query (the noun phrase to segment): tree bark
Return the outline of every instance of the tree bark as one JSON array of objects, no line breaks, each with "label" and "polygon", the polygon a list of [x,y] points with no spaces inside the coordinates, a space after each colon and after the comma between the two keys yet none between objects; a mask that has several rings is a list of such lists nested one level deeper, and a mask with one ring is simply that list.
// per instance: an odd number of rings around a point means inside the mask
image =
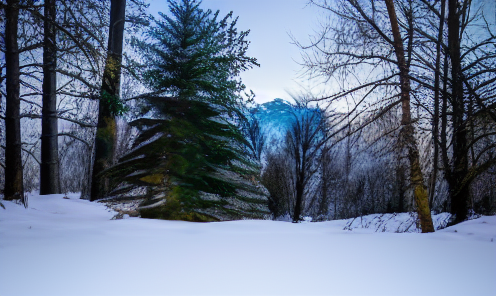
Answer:
[{"label": "tree bark", "polygon": [[19,57],[17,38],[19,9],[19,0],[8,0],[5,8],[5,33],[4,40],[5,44],[6,76],[6,105],[5,128],[6,139],[5,156],[5,183],[4,198],[7,200],[19,199],[23,200],[23,177],[22,156],[21,151],[22,145],[20,123],[20,80]]},{"label": "tree bark", "polygon": [[120,82],[125,16],[126,0],[112,0],[111,4],[108,47],[108,52],[104,71],[99,104],[99,111],[97,129],[95,140],[95,153],[92,177],[91,192],[90,200],[94,201],[103,197],[111,190],[108,179],[98,175],[113,164],[115,151],[114,147],[116,135],[116,125],[115,114],[112,114],[109,98],[118,98],[120,90]]},{"label": "tree bark", "polygon": [[454,222],[455,224],[466,220],[468,214],[469,190],[468,183],[464,183],[463,180],[468,173],[467,144],[467,133],[463,117],[465,112],[462,75],[460,47],[460,22],[458,10],[458,0],[449,0],[448,5],[448,44],[451,63],[452,108],[453,148],[453,164],[452,175],[449,179],[451,202],[451,212],[455,217]]},{"label": "tree bark", "polygon": [[394,47],[400,73],[401,96],[402,112],[400,144],[406,148],[408,152],[408,156],[410,164],[410,182],[414,189],[414,197],[416,204],[421,227],[423,233],[430,232],[434,232],[434,229],[429,206],[427,189],[424,183],[420,162],[419,152],[414,133],[415,133],[411,118],[410,105],[410,87],[409,70],[405,60],[405,54],[403,46],[403,42],[400,33],[396,14],[393,2],[393,0],[385,0],[388,12],[389,18],[394,39]]},{"label": "tree bark", "polygon": [[43,87],[42,125],[41,146],[40,186],[40,195],[60,193],[58,146],[58,131],[56,87],[57,87],[56,72],[57,57],[56,38],[56,11],[55,0],[45,0],[44,15],[45,15],[44,24],[44,41],[43,64]]}]

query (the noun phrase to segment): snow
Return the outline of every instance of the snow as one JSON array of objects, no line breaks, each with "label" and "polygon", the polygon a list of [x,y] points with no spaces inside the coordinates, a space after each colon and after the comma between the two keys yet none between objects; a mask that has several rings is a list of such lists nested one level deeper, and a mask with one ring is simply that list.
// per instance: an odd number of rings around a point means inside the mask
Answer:
[{"label": "snow", "polygon": [[[417,213],[394,213],[392,214],[375,214],[354,218],[348,219],[345,228],[343,229],[352,230],[359,228],[369,228],[374,230],[377,232],[394,232],[398,233],[413,232],[421,232],[417,217]],[[432,218],[435,230],[438,230],[446,227],[452,214],[446,213],[441,213],[439,214],[432,214]]]},{"label": "snow", "polygon": [[111,220],[116,213],[107,209],[105,205],[79,199],[75,193],[65,200],[62,195],[39,196],[31,194],[28,207],[1,200],[6,209],[0,208],[0,296],[17,295],[222,295],[496,295],[496,216],[486,216],[429,234],[411,233],[376,232],[374,227],[343,230],[350,220],[298,224],[276,221],[249,220],[214,223],[199,223],[153,220],[130,217],[125,219]]}]

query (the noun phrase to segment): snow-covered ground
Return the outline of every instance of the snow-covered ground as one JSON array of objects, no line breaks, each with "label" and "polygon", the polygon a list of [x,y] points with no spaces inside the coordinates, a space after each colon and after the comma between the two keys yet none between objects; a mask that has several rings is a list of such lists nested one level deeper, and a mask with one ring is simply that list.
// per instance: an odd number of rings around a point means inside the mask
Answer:
[{"label": "snow-covered ground", "polygon": [[[78,199],[76,195],[69,195],[69,199],[64,199],[63,195],[30,196],[28,209],[11,202],[1,201],[7,209],[0,208],[0,295],[51,295],[89,295],[339,295],[496,295],[496,216],[482,217],[430,234],[381,232],[375,232],[375,227],[355,228],[358,222],[340,221],[296,224],[272,221],[239,221],[215,223],[196,223],[129,218],[118,220],[110,220],[116,214],[101,204]],[[395,225],[402,225],[395,215]]]}]

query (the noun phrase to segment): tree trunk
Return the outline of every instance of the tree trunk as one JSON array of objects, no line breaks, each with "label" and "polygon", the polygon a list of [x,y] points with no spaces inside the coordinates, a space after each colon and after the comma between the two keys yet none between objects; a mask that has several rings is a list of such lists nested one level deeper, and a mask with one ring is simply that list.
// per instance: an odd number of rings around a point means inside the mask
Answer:
[{"label": "tree trunk", "polygon": [[452,100],[453,155],[453,164],[452,175],[449,179],[451,202],[451,212],[455,217],[454,224],[458,223],[466,220],[468,213],[469,187],[467,183],[462,182],[468,173],[467,142],[465,123],[463,118],[465,110],[462,80],[461,74],[460,35],[460,22],[458,10],[458,0],[449,0],[448,11],[448,44],[451,63],[452,87]]},{"label": "tree trunk", "polygon": [[438,169],[439,149],[439,111],[440,89],[440,70],[441,46],[443,39],[443,33],[445,10],[445,0],[441,0],[440,12],[440,16],[438,38],[436,45],[436,61],[435,68],[434,99],[434,107],[433,124],[432,128],[433,132],[433,143],[434,147],[433,158],[433,170],[430,187],[429,202],[429,206],[431,209],[433,208],[435,193],[437,174]]},{"label": "tree trunk", "polygon": [[58,144],[58,132],[56,86],[57,88],[56,71],[57,55],[56,42],[56,31],[55,27],[56,11],[55,0],[45,0],[44,15],[45,15],[44,26],[44,41],[43,64],[43,97],[42,120],[41,151],[40,184],[40,195],[51,194],[56,194],[60,193],[59,172]]},{"label": "tree trunk", "polygon": [[433,224],[429,207],[427,190],[424,184],[423,175],[421,170],[419,153],[417,144],[414,135],[415,131],[411,120],[410,103],[410,89],[409,70],[406,63],[404,50],[393,2],[392,0],[385,0],[388,12],[394,39],[394,47],[398,63],[400,76],[402,112],[400,144],[406,146],[408,152],[408,156],[410,164],[410,182],[414,189],[414,197],[416,204],[421,227],[423,233],[428,232],[434,232]]},{"label": "tree trunk", "polygon": [[321,160],[320,158],[321,166],[321,197],[318,210],[318,217],[325,215],[326,219],[328,218],[329,200],[328,192],[329,184],[330,173],[329,168],[330,157],[329,153],[330,149],[326,147],[323,150]]},{"label": "tree trunk", "polygon": [[126,0],[111,0],[111,7],[108,46],[108,51],[101,89],[101,96],[99,104],[99,111],[97,129],[95,140],[95,153],[92,177],[91,194],[90,200],[94,201],[105,196],[110,190],[109,180],[98,175],[113,164],[115,151],[114,147],[116,135],[116,124],[115,115],[112,111],[112,107],[111,103],[119,98],[123,42],[125,18],[125,12]]},{"label": "tree trunk", "polygon": [[5,44],[6,76],[6,105],[5,128],[6,139],[5,158],[5,184],[4,197],[6,200],[23,199],[23,173],[21,149],[22,147],[20,123],[20,80],[19,57],[17,38],[19,9],[19,0],[8,0],[5,9],[5,33],[4,40]]},{"label": "tree trunk", "polygon": [[293,223],[297,223],[297,222],[301,221],[301,213],[303,197],[304,188],[303,183],[303,177],[298,173],[296,184],[296,199],[293,217]]}]

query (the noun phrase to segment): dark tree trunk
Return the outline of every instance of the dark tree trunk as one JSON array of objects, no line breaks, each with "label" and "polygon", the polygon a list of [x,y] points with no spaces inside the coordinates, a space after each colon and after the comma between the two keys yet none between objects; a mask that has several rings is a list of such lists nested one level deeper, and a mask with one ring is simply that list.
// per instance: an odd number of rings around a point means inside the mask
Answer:
[{"label": "dark tree trunk", "polygon": [[411,184],[414,188],[414,197],[416,204],[422,232],[434,232],[433,224],[429,207],[427,190],[424,184],[423,175],[421,170],[419,152],[414,133],[414,127],[411,120],[410,103],[410,87],[409,70],[406,62],[402,39],[400,33],[396,15],[394,5],[392,0],[385,0],[388,12],[394,39],[394,46],[400,73],[401,97],[402,109],[401,132],[400,143],[407,148],[410,165],[410,180]]},{"label": "dark tree trunk", "polygon": [[436,57],[435,72],[434,95],[434,107],[433,124],[432,128],[433,132],[433,143],[434,147],[433,158],[433,171],[431,179],[429,199],[429,206],[432,210],[434,203],[437,176],[439,156],[439,111],[440,89],[440,78],[441,46],[443,39],[444,20],[445,12],[445,0],[441,0],[440,12],[440,16],[438,38],[436,45]]},{"label": "dark tree trunk", "polygon": [[330,176],[331,172],[330,171],[329,164],[331,160],[330,154],[330,149],[326,147],[323,150],[321,160],[320,158],[321,166],[321,196],[319,205],[318,212],[317,212],[320,217],[325,215],[326,219],[328,218],[329,200],[329,196],[328,192],[330,185]]},{"label": "dark tree trunk", "polygon": [[115,151],[114,146],[116,135],[116,125],[115,116],[112,112],[110,101],[119,97],[122,56],[125,16],[126,0],[111,0],[111,7],[108,46],[108,51],[101,89],[101,96],[99,104],[99,111],[96,138],[95,139],[95,153],[92,177],[91,194],[91,201],[104,197],[111,189],[108,179],[98,175],[113,164]]},{"label": "dark tree trunk", "polygon": [[40,195],[51,194],[56,194],[60,193],[59,172],[58,144],[58,130],[56,98],[56,89],[57,85],[56,74],[57,53],[56,44],[56,31],[55,27],[56,11],[55,0],[45,0],[44,15],[45,13],[44,28],[44,41],[43,64],[43,97],[42,120],[41,151],[40,184]]},{"label": "dark tree trunk", "polygon": [[6,102],[5,131],[6,137],[5,160],[5,184],[4,197],[6,200],[23,199],[23,174],[21,148],[22,148],[20,123],[20,80],[19,57],[17,38],[19,7],[19,0],[8,0],[5,9],[5,33],[4,40],[5,44],[6,76]]},{"label": "dark tree trunk", "polygon": [[301,221],[302,203],[303,199],[304,187],[303,181],[304,175],[304,173],[297,172],[297,178],[295,186],[296,192],[296,198],[294,211],[293,220],[294,223]]},{"label": "dark tree trunk", "polygon": [[452,175],[449,179],[451,202],[451,212],[455,217],[454,223],[458,223],[466,220],[468,213],[469,189],[468,183],[462,181],[468,173],[467,144],[466,129],[463,117],[465,112],[463,88],[462,82],[460,46],[460,22],[458,10],[458,0],[449,0],[448,11],[448,43],[451,66],[452,105],[453,151],[453,162]]}]

